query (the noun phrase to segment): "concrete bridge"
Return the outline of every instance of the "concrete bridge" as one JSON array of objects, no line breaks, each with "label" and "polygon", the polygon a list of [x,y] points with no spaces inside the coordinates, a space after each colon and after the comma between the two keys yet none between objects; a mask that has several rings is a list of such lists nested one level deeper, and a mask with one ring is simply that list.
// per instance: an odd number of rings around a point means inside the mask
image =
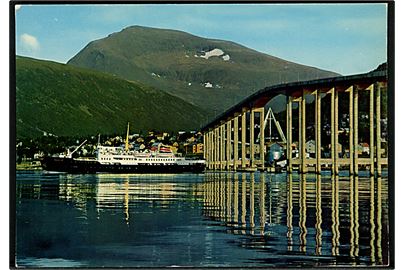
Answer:
[{"label": "concrete bridge", "polygon": [[[387,156],[388,147],[382,148],[382,117],[381,108],[383,91],[387,91],[387,70],[381,70],[368,73],[276,85],[264,88],[250,96],[226,111],[202,128],[204,136],[204,157],[209,170],[267,170],[267,164],[265,157],[267,150],[266,145],[270,142],[265,140],[265,107],[267,103],[277,96],[281,95],[285,97],[286,109],[286,117],[284,127],[287,139],[285,144],[287,167],[288,171],[298,170],[303,173],[314,171],[318,173],[325,169],[331,170],[333,174],[338,174],[341,168],[349,169],[350,174],[357,175],[360,167],[367,169],[372,175],[376,174],[381,175],[382,167],[388,165]],[[369,133],[367,140],[368,148],[368,154],[359,153],[359,119],[366,120]],[[313,141],[315,141],[315,152],[313,158],[307,155],[306,150],[308,122],[313,121]],[[321,145],[322,129],[326,119],[330,128],[327,150]],[[349,123],[345,130],[339,129],[339,113],[349,115]],[[344,99],[349,106],[345,112],[339,111],[339,99]],[[367,104],[367,114],[359,116],[359,96],[363,108]],[[308,110],[306,106],[314,107],[314,119],[308,119],[306,115]],[[339,136],[348,138],[347,149],[343,149],[339,141]],[[293,132],[298,129],[298,146],[293,141]],[[321,111],[322,102],[329,104],[327,111]]]}]

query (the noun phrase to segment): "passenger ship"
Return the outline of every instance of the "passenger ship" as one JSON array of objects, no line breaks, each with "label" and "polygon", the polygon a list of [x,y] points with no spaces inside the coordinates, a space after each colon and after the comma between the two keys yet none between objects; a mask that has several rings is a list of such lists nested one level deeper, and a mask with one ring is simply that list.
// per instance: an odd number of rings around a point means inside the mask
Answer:
[{"label": "passenger ship", "polygon": [[47,171],[65,172],[72,173],[136,173],[171,173],[194,172],[202,172],[205,168],[205,161],[185,158],[176,156],[169,148],[159,144],[157,148],[149,152],[141,152],[129,150],[128,138],[129,132],[129,123],[128,126],[125,147],[116,147],[102,146],[98,143],[96,158],[73,158],[72,156],[80,147],[84,145],[85,141],[72,152],[65,155],[60,155],[56,157],[44,157],[41,162],[43,169]]}]

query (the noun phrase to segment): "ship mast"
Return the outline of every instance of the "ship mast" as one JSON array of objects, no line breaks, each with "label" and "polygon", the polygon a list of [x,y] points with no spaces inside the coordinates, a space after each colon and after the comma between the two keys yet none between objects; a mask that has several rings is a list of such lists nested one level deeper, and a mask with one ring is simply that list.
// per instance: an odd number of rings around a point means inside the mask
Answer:
[{"label": "ship mast", "polygon": [[127,153],[129,146],[128,140],[129,138],[129,123],[128,121],[127,130],[126,138],[125,145],[125,150]]}]

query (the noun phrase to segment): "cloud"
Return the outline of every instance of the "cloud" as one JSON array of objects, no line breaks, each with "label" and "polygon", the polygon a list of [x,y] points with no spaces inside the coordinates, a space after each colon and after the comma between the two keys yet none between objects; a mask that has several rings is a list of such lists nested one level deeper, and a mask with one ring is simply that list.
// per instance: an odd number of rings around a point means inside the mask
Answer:
[{"label": "cloud", "polygon": [[21,35],[20,36],[21,45],[24,51],[31,53],[35,53],[40,50],[40,45],[36,37],[28,34],[26,33],[25,33]]}]

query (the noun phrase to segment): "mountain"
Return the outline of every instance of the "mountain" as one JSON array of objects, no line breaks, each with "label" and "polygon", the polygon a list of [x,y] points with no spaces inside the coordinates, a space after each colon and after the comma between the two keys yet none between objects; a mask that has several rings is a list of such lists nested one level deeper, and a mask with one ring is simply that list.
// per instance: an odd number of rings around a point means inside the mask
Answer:
[{"label": "mountain", "polygon": [[45,132],[60,136],[110,134],[124,134],[129,120],[133,132],[155,129],[169,131],[198,129],[201,122],[205,121],[205,116],[202,110],[178,98],[157,89],[137,83],[128,81],[109,74],[63,64],[16,56],[16,111],[17,137],[32,137],[41,136]]},{"label": "mountain", "polygon": [[131,26],[100,40],[92,41],[68,62],[69,65],[89,68],[106,72],[134,81],[139,81],[170,93],[206,110],[211,116],[228,108],[248,95],[267,86],[287,82],[338,76],[339,74],[291,62],[253,50],[233,42],[199,37],[181,31],[151,28],[138,26]]}]

